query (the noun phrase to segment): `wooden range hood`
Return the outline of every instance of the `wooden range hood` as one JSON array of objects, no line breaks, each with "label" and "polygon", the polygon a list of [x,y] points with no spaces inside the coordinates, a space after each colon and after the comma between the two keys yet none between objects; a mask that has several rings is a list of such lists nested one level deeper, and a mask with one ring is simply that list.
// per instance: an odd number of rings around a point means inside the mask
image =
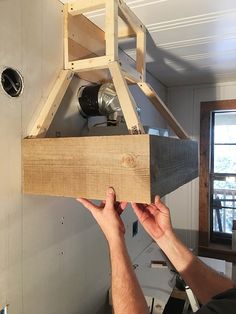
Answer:
[{"label": "wooden range hood", "polygon": [[[22,145],[23,180],[23,192],[27,194],[46,195],[70,197],[84,197],[92,199],[104,199],[105,189],[109,186],[113,186],[117,192],[117,199],[147,203],[151,202],[156,193],[163,196],[198,176],[198,144],[190,139],[187,134],[149,84],[145,82],[146,68],[145,60],[146,48],[146,28],[122,0],[90,0],[80,1],[64,5],[64,66],[28,137],[23,140]],[[93,83],[113,82],[117,93],[130,135],[68,138],[45,138],[48,129],[74,74]],[[171,138],[146,135],[136,110],[136,105],[127,84],[137,84],[142,91],[160,113],[179,138]],[[134,61],[118,50],[118,38],[136,37],[136,68],[130,66]],[[101,29],[82,14],[105,7],[105,31]],[[121,26],[117,23],[120,18],[123,22]]]}]

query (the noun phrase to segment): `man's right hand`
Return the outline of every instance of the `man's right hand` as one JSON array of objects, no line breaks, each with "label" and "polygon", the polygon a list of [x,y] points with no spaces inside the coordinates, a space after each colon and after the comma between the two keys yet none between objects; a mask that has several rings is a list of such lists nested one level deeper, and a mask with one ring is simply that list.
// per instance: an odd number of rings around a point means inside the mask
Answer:
[{"label": "man's right hand", "polygon": [[140,222],[149,235],[157,242],[165,235],[173,234],[173,230],[172,228],[169,209],[161,201],[159,196],[156,196],[154,204],[141,204],[133,203],[131,204]]},{"label": "man's right hand", "polygon": [[109,244],[111,244],[115,240],[124,238],[125,228],[123,222],[120,217],[120,216],[128,204],[125,202],[116,202],[116,195],[114,189],[110,187],[107,191],[106,200],[101,202],[102,203],[98,206],[94,204],[88,200],[83,198],[76,199],[90,211],[102,230]]}]

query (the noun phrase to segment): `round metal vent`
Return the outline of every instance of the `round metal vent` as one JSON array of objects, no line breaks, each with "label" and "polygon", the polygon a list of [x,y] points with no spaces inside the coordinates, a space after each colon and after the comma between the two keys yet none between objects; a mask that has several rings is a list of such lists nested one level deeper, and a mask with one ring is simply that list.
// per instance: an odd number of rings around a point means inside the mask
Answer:
[{"label": "round metal vent", "polygon": [[23,79],[20,73],[16,70],[12,68],[5,68],[1,75],[1,84],[3,89],[6,93],[12,97],[17,97],[22,93],[23,87]]}]

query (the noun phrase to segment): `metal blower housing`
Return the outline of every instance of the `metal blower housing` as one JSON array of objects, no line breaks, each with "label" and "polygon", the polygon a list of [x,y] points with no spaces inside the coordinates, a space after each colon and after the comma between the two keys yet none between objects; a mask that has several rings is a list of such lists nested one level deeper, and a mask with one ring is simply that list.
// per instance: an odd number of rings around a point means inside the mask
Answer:
[{"label": "metal blower housing", "polygon": [[83,86],[79,89],[78,94],[79,110],[82,116],[86,118],[93,116],[106,116],[109,121],[116,121],[120,115],[122,117],[122,112],[121,108],[115,89],[114,85],[111,83],[106,83],[101,85],[95,85]]}]

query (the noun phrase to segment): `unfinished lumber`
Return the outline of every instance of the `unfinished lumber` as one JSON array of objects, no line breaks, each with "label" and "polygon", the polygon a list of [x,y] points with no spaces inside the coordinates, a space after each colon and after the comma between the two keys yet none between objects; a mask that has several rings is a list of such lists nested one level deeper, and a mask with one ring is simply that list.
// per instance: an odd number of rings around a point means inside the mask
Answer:
[{"label": "unfinished lumber", "polygon": [[162,116],[165,120],[167,123],[179,138],[185,139],[189,138],[188,134],[185,131],[181,126],[167,107],[161,99],[149,84],[145,82],[141,82],[143,83],[138,83],[138,85],[143,92]]},{"label": "unfinished lumber", "polygon": [[107,0],[87,0],[85,1],[76,1],[69,3],[68,10],[69,8],[69,13],[72,15],[76,15],[88,12],[92,12],[90,11],[101,9],[105,7],[105,4]]},{"label": "unfinished lumber", "polygon": [[118,5],[117,0],[112,0],[114,1],[106,0],[106,5],[105,27],[106,53],[111,59],[111,61],[114,61],[118,59]]},{"label": "unfinished lumber", "polygon": [[130,26],[125,24],[123,27],[118,29],[118,37],[119,39],[126,38],[131,38],[136,37],[136,34]]},{"label": "unfinished lumber", "polygon": [[[66,16],[65,35],[65,53],[67,53],[65,57],[65,67],[73,70],[83,79],[93,82],[102,82],[110,80],[110,76],[107,76],[106,70],[101,69],[103,66],[108,68],[108,63],[115,59],[110,56],[106,60],[101,67],[101,62],[104,58],[106,48],[105,41],[105,32],[83,15],[77,15],[73,16],[69,14]],[[136,63],[141,72],[136,69],[134,60],[119,48],[118,56],[124,76],[130,82],[134,83],[142,81],[145,76],[145,63],[140,60],[144,60],[143,54],[144,56],[145,47],[141,48],[143,38],[141,32],[137,37],[137,41],[139,37],[139,49],[137,53],[138,55],[142,54],[142,59],[139,56]],[[98,59],[92,60],[96,57],[103,57],[102,59]],[[118,47],[117,39],[115,43]],[[89,75],[89,71],[92,71],[91,75]],[[125,30],[123,26],[122,30]]]},{"label": "unfinished lumber", "polygon": [[137,113],[136,104],[130,91],[129,90],[127,83],[122,73],[121,68],[118,62],[114,61],[116,62],[110,62],[109,65],[109,69],[111,73],[113,82],[118,96],[124,117],[130,134],[140,134],[145,133],[144,129],[140,121],[139,117]]},{"label": "unfinished lumber", "polygon": [[141,74],[141,80],[144,81],[146,80],[146,29],[144,28],[143,27],[141,32],[140,30],[137,34],[136,45],[136,68],[139,74],[140,72]]},{"label": "unfinished lumber", "polygon": [[73,76],[73,72],[70,70],[62,70],[59,75],[55,83],[53,88],[50,93],[35,122],[29,134],[29,137],[44,137],[56,113],[70,83]]},{"label": "unfinished lumber", "polygon": [[79,60],[71,61],[73,62],[68,62],[69,66],[70,69],[74,71],[79,73],[84,71],[100,69],[104,69],[108,67],[109,62],[111,62],[112,58],[111,60],[109,56],[99,56],[101,57],[96,57],[88,59]]},{"label": "unfinished lumber", "polygon": [[119,3],[119,15],[123,20],[127,26],[131,28],[134,32],[136,36],[136,68],[137,72],[141,74],[141,80],[145,82],[146,74],[146,62],[145,58],[146,54],[146,28],[144,25],[132,11],[123,0],[121,0],[117,3]]},{"label": "unfinished lumber", "polygon": [[63,15],[63,40],[64,58],[64,69],[69,69],[69,64],[68,66],[69,58],[69,40],[68,36],[69,30],[68,31],[69,26],[69,22],[68,17],[69,19],[68,8],[68,4],[64,4]]},{"label": "unfinished lumber", "polygon": [[123,20],[126,23],[133,29],[136,34],[142,29],[146,29],[144,25],[138,18],[134,13],[123,0],[119,0],[118,2],[119,8],[119,15]]},{"label": "unfinished lumber", "polygon": [[[121,0],[91,0],[87,1],[75,1],[64,6],[64,65],[65,69],[70,69],[78,73],[82,79],[84,71],[95,70],[99,71],[111,62],[116,61],[121,62],[122,70],[127,78],[130,82],[139,82],[145,80],[146,65],[145,62],[146,40],[146,31],[145,27],[125,3]],[[118,38],[124,38],[127,37],[136,37],[136,52],[136,67],[130,67],[120,55],[118,45]],[[104,31],[82,14],[98,8],[105,8],[105,27]],[[119,16],[123,19],[124,23],[120,28],[118,25],[118,20]]]},{"label": "unfinished lumber", "polygon": [[[68,14],[68,37],[71,41],[71,43],[75,42],[79,45],[77,60],[81,59],[90,58],[90,55],[93,54],[93,56],[104,56],[105,50],[106,49],[105,42],[105,34],[103,30],[102,30],[96,25],[86,17],[82,14],[73,16],[70,14]],[[82,48],[86,49],[88,53],[87,55],[81,56],[80,52]],[[69,44],[69,54],[71,47],[69,42]]]},{"label": "unfinished lumber", "polygon": [[197,150],[197,143],[192,141],[146,135],[126,135],[121,136],[107,136],[72,138],[38,139],[25,139],[22,146],[23,160],[23,193],[32,194],[71,197],[83,197],[93,199],[104,199],[107,187],[113,186],[117,193],[117,200],[132,201],[144,203],[150,203],[156,194],[163,196],[196,177],[198,173]]}]

